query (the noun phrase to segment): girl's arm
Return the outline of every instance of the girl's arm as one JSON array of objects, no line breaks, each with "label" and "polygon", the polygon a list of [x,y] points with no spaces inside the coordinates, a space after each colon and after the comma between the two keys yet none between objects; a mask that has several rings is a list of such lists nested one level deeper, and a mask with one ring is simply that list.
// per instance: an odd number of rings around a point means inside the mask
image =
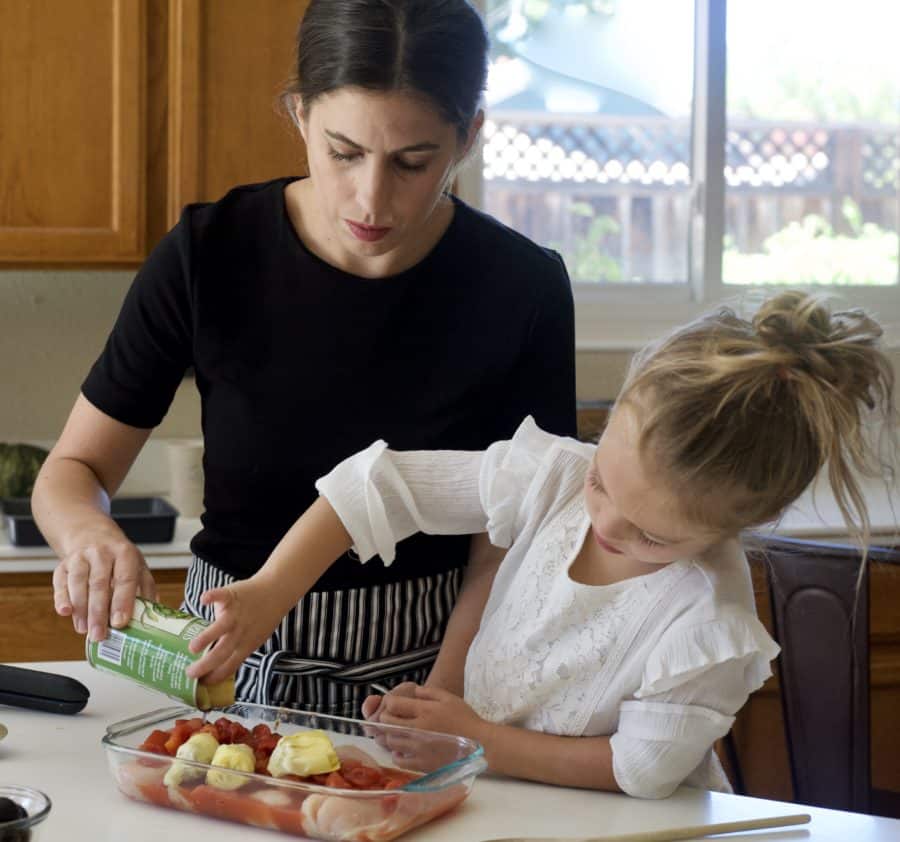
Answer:
[{"label": "girl's arm", "polygon": [[506,553],[505,549],[491,546],[487,533],[472,536],[470,555],[462,586],[448,623],[438,656],[425,684],[429,686],[445,689],[462,696],[464,687],[464,667],[468,649],[477,631],[495,574]]},{"label": "girl's arm", "polygon": [[512,726],[500,725],[485,722],[479,741],[484,747],[489,767],[493,772],[555,785],[621,792],[613,773],[612,751],[609,736],[579,737],[558,736]]},{"label": "girl's arm", "polygon": [[614,776],[610,736],[572,737],[553,735],[512,726],[495,724],[482,719],[463,699],[447,691],[432,687],[412,687],[404,695],[385,695],[379,717],[380,722],[466,736],[482,744],[490,770],[494,772],[556,785],[621,792]]},{"label": "girl's arm", "polygon": [[214,647],[186,670],[189,676],[199,678],[210,684],[218,683],[234,673],[246,657],[268,638],[291,608],[302,598],[332,563],[352,547],[352,539],[326,497],[319,497],[283,537],[261,569],[249,579],[206,591],[201,597],[202,604],[214,606],[216,620],[190,643],[192,652],[200,652],[210,644],[215,643]]},{"label": "girl's arm", "polygon": [[270,636],[280,622],[336,559],[355,545],[363,562],[378,553],[386,564],[393,560],[396,542],[419,531],[440,534],[468,534],[484,528],[485,520],[477,487],[482,454],[451,451],[400,453],[386,450],[384,442],[378,442],[345,460],[315,485],[322,496],[306,511],[281,540],[261,569],[251,578],[203,593],[201,603],[214,606],[216,621],[191,642],[191,650],[198,653],[211,644],[213,648],[188,669],[188,675],[212,684],[223,680],[236,671],[242,661]]}]

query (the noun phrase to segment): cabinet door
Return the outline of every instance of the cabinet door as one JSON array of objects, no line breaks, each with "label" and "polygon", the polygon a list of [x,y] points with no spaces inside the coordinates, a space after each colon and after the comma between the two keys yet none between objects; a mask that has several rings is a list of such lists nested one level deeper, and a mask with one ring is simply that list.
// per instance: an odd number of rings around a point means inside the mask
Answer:
[{"label": "cabinet door", "polygon": [[233,186],[306,172],[305,148],[298,131],[279,110],[279,95],[293,70],[296,32],[308,2],[299,0],[169,0],[169,180],[168,223],[173,225],[186,202],[218,199]]},{"label": "cabinet door", "polygon": [[[52,661],[57,660],[80,660],[84,658],[85,641],[83,636],[74,632],[71,619],[58,616],[54,611],[50,573],[0,573],[0,662]],[[159,602],[178,608],[183,597],[186,571],[182,569],[154,570]]]},{"label": "cabinet door", "polygon": [[81,0],[67,3],[56,0],[1,0],[0,7],[0,259],[3,263],[133,263],[143,255],[144,173],[143,159],[145,31],[146,9],[144,0]]}]

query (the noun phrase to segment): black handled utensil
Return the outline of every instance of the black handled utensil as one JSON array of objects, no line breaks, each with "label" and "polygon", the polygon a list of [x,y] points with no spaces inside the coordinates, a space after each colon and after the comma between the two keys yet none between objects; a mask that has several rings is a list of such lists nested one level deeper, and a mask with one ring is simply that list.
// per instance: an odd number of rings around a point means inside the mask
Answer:
[{"label": "black handled utensil", "polygon": [[0,704],[53,713],[74,714],[84,709],[90,695],[89,690],[80,682],[70,677],[31,669],[0,664]]}]

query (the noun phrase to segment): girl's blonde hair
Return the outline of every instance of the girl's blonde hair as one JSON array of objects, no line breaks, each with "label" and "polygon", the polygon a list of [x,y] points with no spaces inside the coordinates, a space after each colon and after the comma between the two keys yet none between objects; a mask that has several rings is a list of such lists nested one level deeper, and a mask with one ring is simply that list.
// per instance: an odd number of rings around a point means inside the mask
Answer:
[{"label": "girl's blonde hair", "polygon": [[788,290],[765,301],[750,321],[726,306],[681,328],[644,350],[633,361],[618,401],[638,408],[641,422],[640,446],[649,466],[658,470],[684,501],[685,515],[694,521],[731,532],[775,520],[803,492],[824,465],[838,505],[852,534],[865,544],[869,536],[868,512],[856,476],[884,473],[868,422],[881,419],[890,435],[894,417],[892,364],[880,347],[881,327],[860,309],[830,312],[820,297]]}]

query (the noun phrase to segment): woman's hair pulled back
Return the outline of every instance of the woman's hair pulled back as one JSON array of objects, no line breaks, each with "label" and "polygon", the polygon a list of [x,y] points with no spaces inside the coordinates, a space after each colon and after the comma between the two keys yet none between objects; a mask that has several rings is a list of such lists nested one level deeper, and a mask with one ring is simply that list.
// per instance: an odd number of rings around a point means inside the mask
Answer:
[{"label": "woman's hair pulled back", "polygon": [[738,530],[774,520],[797,499],[824,465],[834,494],[849,529],[865,543],[869,537],[868,515],[856,476],[880,473],[882,468],[872,435],[871,421],[886,422],[889,436],[894,418],[893,367],[880,347],[881,327],[860,309],[831,312],[820,297],[789,290],[767,299],[750,321],[726,306],[670,334],[634,359],[619,401],[634,404],[641,414],[641,452],[681,491],[689,517],[728,530]]},{"label": "woman's hair pulled back", "polygon": [[311,0],[303,18],[298,32],[296,76],[286,94],[299,94],[304,108],[308,110],[319,97],[347,86],[358,87],[378,91],[403,91],[423,97],[465,138],[478,108],[487,75],[488,37],[479,13],[465,0]]}]

